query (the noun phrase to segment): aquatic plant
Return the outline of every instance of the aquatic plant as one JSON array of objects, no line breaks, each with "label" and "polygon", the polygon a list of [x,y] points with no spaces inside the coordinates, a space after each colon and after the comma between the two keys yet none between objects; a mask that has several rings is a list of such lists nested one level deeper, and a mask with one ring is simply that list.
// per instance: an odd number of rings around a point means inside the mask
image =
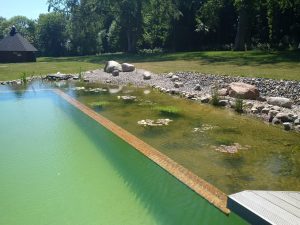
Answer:
[{"label": "aquatic plant", "polygon": [[22,72],[22,75],[21,73],[20,79],[23,84],[27,84],[27,77],[26,79],[27,75],[26,72]]},{"label": "aquatic plant", "polygon": [[243,112],[243,108],[244,104],[243,99],[239,98],[237,98],[235,102],[234,108],[236,112],[241,113]]},{"label": "aquatic plant", "polygon": [[106,106],[110,105],[110,103],[105,101],[101,101],[97,102],[93,102],[89,104],[92,108],[96,108],[100,109]]},{"label": "aquatic plant", "polygon": [[155,111],[159,111],[161,114],[173,116],[178,116],[180,114],[180,110],[177,108],[173,106],[157,106],[153,108]]}]

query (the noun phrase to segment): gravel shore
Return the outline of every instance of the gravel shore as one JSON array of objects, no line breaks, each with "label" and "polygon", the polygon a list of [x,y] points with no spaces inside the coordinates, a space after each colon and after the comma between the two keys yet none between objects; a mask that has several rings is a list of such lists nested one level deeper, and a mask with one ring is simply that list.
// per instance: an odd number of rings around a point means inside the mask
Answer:
[{"label": "gravel shore", "polygon": [[[300,119],[300,81],[278,80],[260,78],[236,77],[188,72],[179,72],[164,74],[151,74],[151,79],[147,80],[143,79],[144,70],[138,69],[132,72],[120,72],[118,76],[112,76],[112,74],[104,72],[103,70],[97,70],[85,72],[83,76],[86,81],[93,82],[98,82],[119,85],[127,85],[129,84],[140,87],[145,87],[149,86],[165,93],[176,94],[188,99],[199,101],[204,98],[210,96],[214,88],[222,89],[223,88],[227,88],[230,83],[235,82],[241,82],[254,85],[258,88],[261,97],[260,101],[254,100],[245,100],[244,103],[245,108],[244,112],[253,116],[262,118],[267,121],[272,122],[276,121],[283,124],[284,129],[288,130],[289,128],[299,130],[300,132],[300,126],[294,123]],[[283,97],[291,99],[294,102],[291,108],[280,107],[269,105],[264,99],[267,97]],[[283,121],[273,120],[273,118],[269,112],[274,110],[278,113],[284,113],[287,117],[289,116],[294,119],[289,126]],[[228,96],[222,96],[224,106],[232,108],[234,103],[235,99]]]}]

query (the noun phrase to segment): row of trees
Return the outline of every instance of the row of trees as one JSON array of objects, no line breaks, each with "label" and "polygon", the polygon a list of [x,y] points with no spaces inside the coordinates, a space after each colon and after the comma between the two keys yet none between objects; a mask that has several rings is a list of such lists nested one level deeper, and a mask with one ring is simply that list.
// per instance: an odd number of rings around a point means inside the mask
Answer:
[{"label": "row of trees", "polygon": [[227,49],[242,50],[254,48],[262,48],[266,49],[273,48],[279,49],[298,48],[300,40],[300,0],[48,0],[50,14],[40,14],[38,20],[34,21],[19,16],[6,20],[0,17],[0,37],[8,33],[9,26],[14,24],[21,33],[38,47],[42,54],[54,56],[65,55],[80,55],[120,51],[135,52],[142,49],[163,49],[171,51],[211,49]]}]

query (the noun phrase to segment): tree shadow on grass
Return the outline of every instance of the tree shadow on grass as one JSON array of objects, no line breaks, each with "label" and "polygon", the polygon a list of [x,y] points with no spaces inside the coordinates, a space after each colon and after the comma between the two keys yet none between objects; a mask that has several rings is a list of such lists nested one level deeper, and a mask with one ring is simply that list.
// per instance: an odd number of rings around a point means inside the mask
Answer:
[{"label": "tree shadow on grass", "polygon": [[108,54],[89,56],[60,57],[56,58],[48,57],[40,58],[39,62],[82,62],[102,64],[109,60],[115,60],[121,62],[141,63],[146,62],[159,62],[168,61],[185,60],[200,61],[210,63],[226,63],[238,65],[255,65],[272,64],[289,62],[292,63],[300,63],[300,51],[288,51],[274,52],[252,51],[243,52],[223,51],[215,51],[205,52],[182,52],[174,53],[152,54],[134,54],[122,53]]}]

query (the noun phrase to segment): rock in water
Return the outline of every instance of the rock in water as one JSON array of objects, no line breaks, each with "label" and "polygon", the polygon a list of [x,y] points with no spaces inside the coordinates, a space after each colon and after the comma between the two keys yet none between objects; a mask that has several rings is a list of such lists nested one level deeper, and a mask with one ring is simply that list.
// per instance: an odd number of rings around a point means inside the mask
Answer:
[{"label": "rock in water", "polygon": [[135,66],[132,64],[127,63],[123,63],[122,65],[121,63],[122,69],[122,71],[125,72],[133,72],[135,70]]},{"label": "rock in water", "polygon": [[229,85],[228,90],[229,96],[232,97],[246,99],[257,99],[259,96],[259,92],[256,86],[255,86],[240,82],[234,82]]},{"label": "rock in water", "polygon": [[291,108],[292,104],[293,104],[292,100],[288,99],[289,98],[279,97],[270,97],[268,98],[267,99],[267,103],[271,105],[278,106],[282,107]]},{"label": "rock in water", "polygon": [[122,71],[122,67],[121,64],[117,63],[119,62],[113,61],[108,61],[105,66],[104,71],[108,73],[111,73],[115,70]]}]

